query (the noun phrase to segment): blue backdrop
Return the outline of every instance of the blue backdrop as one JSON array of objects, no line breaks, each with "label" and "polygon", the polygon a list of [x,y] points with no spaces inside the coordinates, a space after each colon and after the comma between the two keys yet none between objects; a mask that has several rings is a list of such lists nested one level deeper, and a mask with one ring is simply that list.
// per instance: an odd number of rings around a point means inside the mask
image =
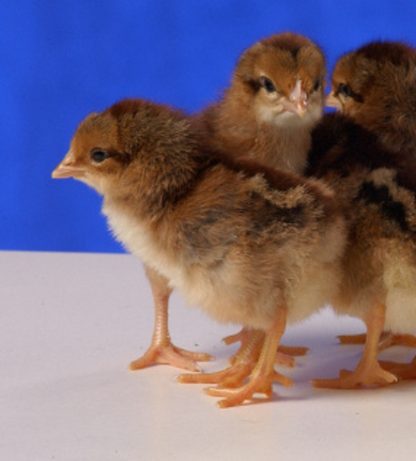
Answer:
[{"label": "blue backdrop", "polygon": [[1,154],[0,209],[0,249],[84,251],[121,251],[121,247],[113,241],[99,212],[101,202],[98,196],[84,185],[71,180],[57,181],[50,179],[50,173],[66,151],[76,125],[89,112],[102,109],[119,99],[128,96],[144,97],[177,106],[188,111],[195,111],[217,98],[228,82],[237,57],[242,50],[260,38],[281,31],[296,31],[311,37],[325,49],[330,67],[340,54],[372,39],[406,40],[416,45],[416,1],[314,0],[296,1],[246,0],[224,1],[207,0],[65,1],[18,1],[3,3],[0,13],[0,85],[2,112],[0,131]]}]

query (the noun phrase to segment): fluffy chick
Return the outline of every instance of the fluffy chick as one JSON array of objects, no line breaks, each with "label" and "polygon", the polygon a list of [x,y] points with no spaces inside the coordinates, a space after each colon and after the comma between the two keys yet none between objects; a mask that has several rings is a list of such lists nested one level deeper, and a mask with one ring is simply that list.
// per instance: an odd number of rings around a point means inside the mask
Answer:
[{"label": "fluffy chick", "polygon": [[382,145],[392,152],[411,157],[415,157],[416,123],[416,93],[414,89],[415,79],[414,71],[416,58],[414,48],[406,44],[397,42],[373,42],[343,56],[336,64],[332,77],[332,89],[327,101],[327,105],[331,106],[349,117],[358,124],[372,132],[376,133]]},{"label": "fluffy chick", "polygon": [[[416,128],[416,117],[414,111],[416,100],[414,69],[415,63],[415,49],[406,44],[395,42],[375,42],[364,46],[355,52],[349,53],[338,62],[332,78],[333,90],[329,98],[329,104],[350,117],[362,126],[377,134],[382,145],[391,152],[402,157],[414,158],[415,154]],[[397,344],[416,346],[416,340],[410,336],[396,335],[386,335],[383,341],[382,347]],[[365,338],[344,337],[340,338],[344,342],[359,342]]]},{"label": "fluffy chick", "polygon": [[236,389],[214,389],[211,393],[225,397],[220,406],[238,405],[258,391],[270,396],[275,373],[273,366],[278,344],[286,323],[300,320],[323,305],[336,287],[338,259],[343,250],[344,222],[328,189],[319,183],[248,163],[236,163],[224,154],[205,149],[196,130],[187,118],[168,108],[140,100],[127,100],[116,104],[103,112],[88,116],[77,129],[67,155],[53,173],[54,178],[73,177],[87,183],[104,196],[103,211],[115,235],[127,248],[168,280],[185,295],[191,304],[199,306],[220,322],[233,322],[265,331],[266,336],[260,357],[246,384]]},{"label": "fluffy chick", "polygon": [[[259,41],[243,52],[238,61],[229,87],[220,101],[210,106],[197,116],[197,120],[206,134],[206,142],[215,149],[224,150],[237,158],[251,158],[267,166],[290,172],[302,174],[305,168],[307,156],[311,143],[311,131],[322,115],[324,100],[323,92],[326,69],[324,56],[320,48],[308,38],[295,33],[279,33]],[[256,333],[243,330],[240,334],[229,336],[223,340],[228,344],[241,339],[242,346],[236,355],[237,360],[246,354],[246,345],[251,354],[257,354],[251,344],[250,335]],[[307,348],[289,348],[282,345],[280,348],[279,361],[293,366],[293,360],[284,354],[304,355]],[[223,377],[222,373],[195,377],[188,375],[180,377],[182,382],[199,382]]]},{"label": "fluffy chick", "polygon": [[208,140],[214,148],[225,150],[236,157],[252,158],[265,165],[296,173],[302,173],[306,165],[307,154],[310,147],[311,139],[310,134],[313,127],[321,117],[324,103],[323,89],[326,69],[324,55],[318,46],[306,37],[291,33],[282,33],[271,36],[256,43],[245,51],[238,60],[230,86],[226,91],[222,100],[203,111],[200,117],[208,136]]},{"label": "fluffy chick", "polygon": [[[230,86],[221,100],[193,117],[206,136],[206,143],[215,149],[224,150],[235,157],[252,158],[266,165],[290,172],[302,173],[306,164],[307,153],[310,147],[310,132],[322,114],[323,104],[323,87],[325,72],[325,59],[319,47],[306,37],[291,33],[283,33],[273,35],[254,44],[241,55],[235,68]],[[199,368],[194,360],[206,360],[211,357],[206,354],[195,354],[178,348],[171,343],[168,328],[168,304],[171,291],[169,281],[148,267],[146,271],[151,285],[155,306],[156,318],[153,338],[149,351],[131,364],[131,369],[138,369],[156,362],[166,363],[195,371]],[[245,345],[252,350],[247,332],[225,338],[227,344],[242,339],[243,348],[236,355],[245,354]],[[293,354],[306,354],[306,348],[288,348],[281,345],[281,351]],[[182,376],[182,381],[193,382],[207,377]],[[279,360],[292,364],[292,359],[279,354]],[[215,379],[212,375],[207,379]]]},{"label": "fluffy chick", "polygon": [[[341,373],[339,380],[316,380],[317,386],[350,388],[361,386],[376,386],[390,384],[397,380],[396,376],[381,368],[377,360],[380,338],[384,329],[399,334],[394,342],[415,343],[409,335],[416,329],[415,289],[414,284],[416,273],[416,242],[414,237],[416,210],[415,198],[416,186],[413,176],[416,166],[415,143],[416,65],[414,49],[404,44],[388,42],[369,44],[341,58],[334,70],[330,103],[345,115],[327,116],[314,133],[314,145],[311,152],[309,173],[327,181],[335,190],[350,227],[350,233],[343,261],[343,274],[342,289],[332,301],[335,311],[359,317],[365,321],[367,328],[364,355],[353,373]],[[343,342],[359,341],[363,338],[342,337]],[[387,345],[392,343],[392,338],[386,338]],[[396,366],[394,372],[401,372]]]},{"label": "fluffy chick", "polygon": [[[398,155],[400,159],[415,157],[416,125],[416,117],[414,109],[416,105],[416,93],[414,89],[415,79],[414,75],[415,57],[415,49],[406,44],[397,42],[372,42],[353,52],[347,54],[338,61],[332,76],[332,90],[327,103],[377,135],[382,145],[390,151],[392,155]],[[381,349],[394,345],[416,346],[416,338],[408,335],[393,335],[385,333],[380,344]],[[361,343],[365,341],[365,335],[339,337],[342,343]]]}]

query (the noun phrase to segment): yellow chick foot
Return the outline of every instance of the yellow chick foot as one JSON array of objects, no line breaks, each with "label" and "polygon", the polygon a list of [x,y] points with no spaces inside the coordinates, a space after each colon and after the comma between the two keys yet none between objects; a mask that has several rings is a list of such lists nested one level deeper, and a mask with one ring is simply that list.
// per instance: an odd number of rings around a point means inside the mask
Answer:
[{"label": "yellow chick foot", "polygon": [[247,363],[239,362],[241,363],[235,363],[229,367],[217,372],[209,373],[188,374],[188,373],[179,375],[177,379],[179,383],[194,384],[216,384],[229,387],[237,387],[244,383],[245,380],[250,374],[256,363],[245,362]]},{"label": "yellow chick foot", "polygon": [[165,342],[163,343],[152,343],[143,356],[131,362],[129,366],[130,370],[137,370],[157,364],[167,364],[175,367],[193,371],[200,371],[200,368],[197,363],[199,361],[209,361],[214,359],[210,354],[189,351],[175,346],[170,342]]},{"label": "yellow chick foot", "polygon": [[255,401],[255,394],[264,394],[265,396],[264,400],[271,399],[273,395],[272,384],[272,380],[265,377],[261,379],[259,378],[251,381],[245,385],[237,389],[207,388],[205,391],[208,395],[216,397],[226,397],[216,404],[221,408],[226,408],[243,404],[246,400]]},{"label": "yellow chick foot", "polygon": [[[219,386],[206,389],[206,394],[216,397],[225,397],[217,403],[220,408],[226,408],[242,404],[246,401],[256,401],[256,394],[264,394],[266,399],[270,399],[273,395],[272,385],[276,381],[287,386],[292,385],[292,381],[274,370],[274,365],[276,358],[277,347],[284,330],[286,321],[286,309],[283,308],[278,311],[274,325],[264,335],[259,331],[252,331],[257,340],[253,342],[253,350],[257,352],[259,344],[262,344],[260,355],[256,364],[246,383],[237,388],[223,387]],[[249,341],[254,341],[251,337]]]},{"label": "yellow chick foot", "polygon": [[339,378],[331,379],[319,379],[313,380],[313,386],[319,388],[342,389],[371,388],[386,386],[394,383],[398,380],[396,376],[388,371],[384,370],[377,361],[375,363],[369,366],[360,365],[353,372],[346,370],[341,370],[340,373]]},{"label": "yellow chick foot", "polygon": [[385,361],[380,362],[383,367],[395,375],[401,380],[416,379],[416,357],[409,363],[404,363]]},{"label": "yellow chick foot", "polygon": [[154,304],[155,320],[152,341],[150,346],[143,356],[130,363],[130,370],[136,370],[157,364],[167,364],[175,367],[193,371],[201,371],[196,361],[212,361],[214,357],[208,354],[188,351],[172,344],[168,324],[168,308],[169,298],[172,290],[167,279],[149,266],[145,266],[147,277],[151,287]]},{"label": "yellow chick foot", "polygon": [[252,374],[247,383],[237,388],[234,386],[229,386],[225,387],[219,386],[206,388],[205,391],[208,395],[216,397],[225,397],[217,403],[220,408],[225,408],[235,406],[242,404],[246,401],[254,401],[258,400],[256,396],[258,394],[262,394],[266,397],[261,400],[271,399],[273,395],[272,385],[275,381],[286,387],[290,387],[293,385],[293,381],[289,378],[277,372],[273,368],[269,374],[255,369]]},{"label": "yellow chick foot", "polygon": [[230,359],[231,365],[223,370],[211,373],[189,374],[183,374],[178,377],[178,381],[182,383],[196,383],[217,384],[223,387],[230,387],[234,388],[243,385],[246,379],[256,366],[264,340],[264,332],[257,330],[244,330],[244,339],[240,348]]},{"label": "yellow chick foot", "polygon": [[367,314],[365,321],[368,333],[365,337],[365,345],[363,355],[356,368],[353,372],[345,370],[341,370],[339,378],[333,379],[318,379],[313,381],[314,386],[320,388],[343,389],[368,388],[379,387],[388,385],[397,382],[397,377],[393,374],[383,369],[377,359],[379,349],[380,341],[383,337],[383,327],[385,319],[385,306],[383,303],[375,302]]}]

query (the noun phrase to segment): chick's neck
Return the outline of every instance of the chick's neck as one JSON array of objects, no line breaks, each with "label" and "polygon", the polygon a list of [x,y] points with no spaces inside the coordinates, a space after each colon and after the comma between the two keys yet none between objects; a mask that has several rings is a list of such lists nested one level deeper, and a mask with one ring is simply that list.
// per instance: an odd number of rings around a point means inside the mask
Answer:
[{"label": "chick's neck", "polygon": [[311,142],[311,127],[307,123],[293,126],[289,123],[280,125],[259,120],[256,114],[252,99],[254,95],[231,87],[215,110],[214,121],[214,143],[219,147],[223,146],[236,157],[247,157],[258,161],[267,166],[276,168],[289,172],[301,174],[305,170],[307,155]]},{"label": "chick's neck", "polygon": [[368,103],[361,108],[354,117],[358,123],[368,129],[375,134],[386,149],[393,153],[397,153],[402,156],[404,155],[410,158],[416,158],[416,117],[415,113],[416,105],[416,80],[413,76],[409,77],[401,74],[395,75],[388,74],[387,78],[390,86],[390,91],[385,90],[381,95],[380,91],[368,98]]},{"label": "chick's neck", "polygon": [[414,121],[399,116],[390,124],[382,124],[376,127],[373,131],[379,135],[379,138],[385,148],[392,152],[397,152],[401,156],[405,155],[409,158],[416,159],[416,117]]},{"label": "chick's neck", "polygon": [[108,188],[104,196],[105,205],[109,204],[133,213],[144,220],[158,221],[175,209],[177,205],[195,186],[206,169],[216,160],[206,155],[196,148],[183,149],[176,152],[178,154],[174,160],[170,159],[175,156],[168,151],[165,159],[159,156],[156,163],[142,161],[131,164],[112,186]]}]

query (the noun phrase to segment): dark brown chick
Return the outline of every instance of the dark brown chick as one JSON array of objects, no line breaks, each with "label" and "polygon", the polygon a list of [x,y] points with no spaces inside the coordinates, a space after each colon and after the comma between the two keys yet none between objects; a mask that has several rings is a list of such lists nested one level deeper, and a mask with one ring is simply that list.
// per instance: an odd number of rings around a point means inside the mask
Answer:
[{"label": "dark brown chick", "polygon": [[[329,103],[364,127],[377,134],[382,145],[402,159],[415,157],[416,125],[415,109],[416,105],[415,76],[415,49],[407,44],[396,42],[374,42],[360,48],[355,52],[349,53],[339,60],[334,71],[332,79],[332,86],[333,90],[329,98]],[[397,344],[416,346],[416,339],[407,335],[389,335],[385,334],[382,343],[382,348]],[[345,343],[364,341],[365,336],[352,337],[344,336],[340,339]]]},{"label": "dark brown chick", "polygon": [[[104,112],[87,117],[77,129],[67,155],[53,173],[54,178],[73,177],[87,183],[104,196],[103,211],[115,236],[147,265],[162,275],[184,294],[192,305],[197,305],[220,322],[233,322],[264,331],[266,335],[261,355],[247,382],[239,388],[212,389],[210,393],[225,397],[220,406],[238,405],[258,392],[270,395],[276,373],[273,367],[278,344],[286,323],[300,320],[321,307],[331,295],[338,281],[336,266],[343,248],[344,232],[343,220],[328,189],[319,183],[247,163],[237,163],[224,155],[204,149],[198,132],[187,118],[165,107],[140,100],[127,100],[114,105]],[[328,285],[328,276],[334,283]]]},{"label": "dark brown chick", "polygon": [[[407,44],[396,42],[374,42],[360,48],[355,52],[349,53],[339,60],[334,71],[332,79],[332,91],[328,102],[339,111],[350,117],[362,126],[376,134],[381,144],[393,154],[398,156],[399,161],[403,163],[406,158],[414,158],[416,154],[415,144],[416,138],[416,117],[415,110],[416,106],[415,75],[415,49]],[[416,346],[416,339],[409,336],[385,334],[382,343],[383,348],[396,344]],[[341,341],[345,343],[356,342],[363,342],[366,337],[361,335],[356,337],[342,336]]]},{"label": "dark brown chick", "polygon": [[336,64],[332,78],[332,90],[326,103],[353,119],[356,123],[377,134],[382,145],[394,153],[406,154],[414,158],[415,154],[414,142],[416,138],[416,112],[415,67],[416,61],[414,48],[403,43],[391,42],[373,42],[343,56]]},{"label": "dark brown chick", "polygon": [[[341,337],[343,342],[358,342],[365,339],[364,354],[355,371],[350,374],[344,373],[336,380],[317,380],[317,386],[349,388],[353,387],[386,385],[398,381],[396,376],[381,368],[377,360],[380,339],[382,348],[392,343],[415,344],[415,339],[408,335],[416,330],[415,288],[416,264],[416,206],[415,202],[416,184],[414,177],[416,165],[416,118],[411,108],[416,106],[416,65],[414,49],[401,43],[371,43],[341,58],[334,71],[330,100],[344,115],[327,116],[314,132],[314,145],[311,153],[309,173],[325,180],[334,187],[337,197],[344,210],[351,231],[343,261],[342,291],[331,301],[336,311],[359,317],[365,321],[368,334],[363,337]],[[394,332],[397,336],[382,335],[383,330]],[[399,368],[390,366],[390,370],[400,375]]]}]

